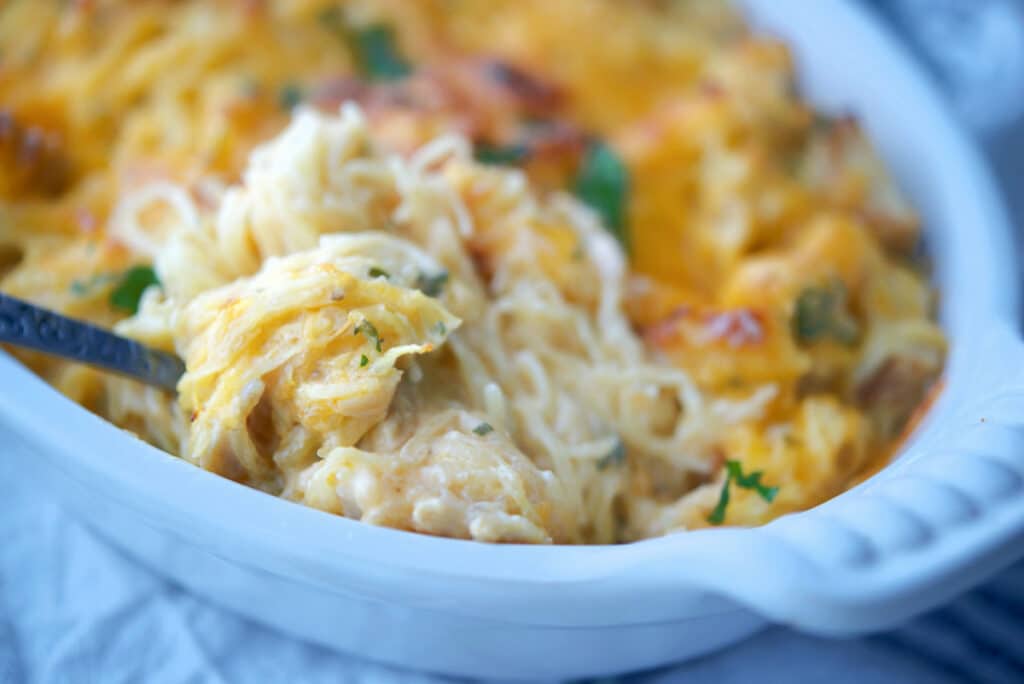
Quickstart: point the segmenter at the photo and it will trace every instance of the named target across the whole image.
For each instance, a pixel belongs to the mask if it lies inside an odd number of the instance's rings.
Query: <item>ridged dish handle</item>
[[[970,384],[981,391],[959,402],[948,396],[945,408],[932,417],[934,427],[881,473],[859,487],[812,510],[781,518],[758,529],[736,531],[716,545],[715,570],[703,573],[704,586],[727,595],[774,620],[817,633],[852,634],[887,628],[950,599],[1024,555],[1024,342],[1008,324],[979,332],[986,337],[984,353],[955,371],[974,375]]]

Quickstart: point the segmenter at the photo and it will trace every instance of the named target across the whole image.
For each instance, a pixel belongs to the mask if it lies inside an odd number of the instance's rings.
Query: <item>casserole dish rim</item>
[[[949,198],[942,212],[979,222],[972,236],[946,226],[939,275],[948,295],[944,318],[954,344],[947,364],[947,389],[913,439],[894,462],[863,483],[821,505],[756,528],[699,530],[618,546],[496,546],[375,527],[278,499],[201,470],[146,444],[70,402],[5,354],[0,357],[0,384],[18,391],[0,393],[0,421],[70,478],[137,511],[150,524],[223,557],[331,591],[359,577],[355,591],[371,594],[394,589],[391,600],[475,615],[499,615],[522,624],[572,626],[657,623],[677,614],[670,605],[655,606],[658,595],[684,588],[721,595],[771,619],[819,632],[852,633],[892,624],[941,601],[1021,555],[1012,547],[1024,537],[1024,479],[1017,454],[1023,447],[1024,386],[1019,371],[1007,372],[995,360],[1024,361],[1024,348],[1017,333],[1019,296],[1012,284],[1017,268],[1009,224],[988,172],[935,93],[898,45],[860,9],[843,0],[740,0],[756,26],[785,31],[778,18],[802,11],[801,23],[832,22],[847,28],[836,40],[836,53],[852,39],[870,54],[859,68],[870,71],[888,65],[887,81],[917,118],[915,123],[941,140],[948,173],[967,180],[972,198]],[[625,615],[613,610],[629,587],[646,608]],[[440,601],[435,595],[457,585],[457,600]],[[939,457],[958,466],[943,473]],[[414,576],[421,585],[395,589]]]

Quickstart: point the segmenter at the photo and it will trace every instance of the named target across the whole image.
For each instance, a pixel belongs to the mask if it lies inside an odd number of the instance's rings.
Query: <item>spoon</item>
[[[115,334],[90,324],[68,317],[0,292],[0,342],[41,352],[86,364],[132,378],[153,386],[174,392],[178,381],[185,370],[184,363],[175,355],[150,348],[138,342]]]

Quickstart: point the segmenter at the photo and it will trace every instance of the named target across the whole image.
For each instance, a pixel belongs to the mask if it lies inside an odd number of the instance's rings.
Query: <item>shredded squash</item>
[[[756,524],[835,496],[890,453],[944,366],[946,342],[933,318],[934,298],[918,253],[919,219],[852,118],[819,116],[799,99],[786,46],[750,34],[725,1],[481,0],[49,1],[11,0],[0,12],[0,289],[179,354],[187,366],[176,396],[31,353],[13,352],[69,397],[138,436],[209,471],[332,514],[422,533],[492,542],[616,543],[715,524]]]

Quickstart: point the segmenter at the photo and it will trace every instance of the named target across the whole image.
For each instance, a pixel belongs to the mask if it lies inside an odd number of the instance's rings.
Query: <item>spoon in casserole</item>
[[[147,384],[173,392],[185,369],[184,363],[176,355],[153,349],[140,343],[87,323],[71,318],[0,292],[0,342],[76,361],[132,378]]]

